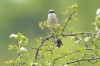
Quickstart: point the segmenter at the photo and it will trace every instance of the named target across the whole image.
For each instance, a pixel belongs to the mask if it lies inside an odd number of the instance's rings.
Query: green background
[[[95,13],[98,8],[100,8],[100,0],[0,0],[0,66],[9,66],[4,63],[6,60],[10,60],[13,56],[13,59],[16,55],[15,56],[15,51],[9,51],[8,49],[8,45],[13,42],[12,41],[9,37],[9,35],[15,33],[13,34],[17,34],[19,32],[26,36],[29,40],[30,47],[31,46],[35,46],[33,45],[35,41],[34,40],[34,39],[40,37],[38,36],[43,36],[47,35],[46,30],[42,31],[41,30],[38,26],[38,23],[41,21],[43,21],[47,19],[48,10],[50,9],[54,9],[57,15],[58,19],[61,24],[63,24],[63,21],[65,17],[62,13],[67,7],[75,3],[78,3],[79,7],[79,10],[78,15],[79,21],[77,22],[73,22],[71,25],[75,30],[79,32],[80,31],[95,31],[94,27],[95,26],[91,24],[95,21],[96,14]],[[30,49],[29,46],[28,48]],[[94,65],[97,66],[99,65]]]

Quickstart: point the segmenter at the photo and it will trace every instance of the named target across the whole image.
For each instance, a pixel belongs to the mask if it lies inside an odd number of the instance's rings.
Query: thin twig
[[[63,37],[68,36],[73,36],[82,35],[86,34],[87,35],[91,34],[95,36],[96,34],[97,36],[97,33],[87,32],[78,32],[80,33],[76,33],[66,34],[61,34]]]
[[[13,65],[15,64],[11,63],[12,66],[15,66]]]
[[[68,53],[65,55],[57,58],[53,60],[53,64],[55,64],[55,62],[59,59],[69,55],[77,52],[80,52],[82,50],[75,50],[77,51],[73,51],[69,53]],[[86,48],[88,49],[84,49],[87,50],[94,50],[90,48]]]
[[[71,13],[67,21],[64,26],[63,30],[62,31],[62,35],[68,23],[71,19],[75,12],[72,12],[72,15]]]
[[[97,45],[95,44],[93,40],[91,41],[94,46],[98,49],[99,49]]]
[[[17,52],[18,58],[18,63],[19,65],[17,66],[22,66],[21,57],[21,55],[18,49],[18,54]],[[19,49],[19,47],[19,40],[17,38],[16,44]]]
[[[82,61],[80,62],[85,61],[89,61],[90,63],[91,60],[95,60],[100,59],[100,56],[95,56],[97,57],[87,58],[86,58],[75,60],[70,61],[65,64],[70,64],[78,62]]]

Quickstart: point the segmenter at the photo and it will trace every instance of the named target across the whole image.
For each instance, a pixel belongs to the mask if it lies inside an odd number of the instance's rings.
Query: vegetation
[[[27,38],[20,33],[16,34],[12,34],[11,33],[10,38],[14,40],[14,44],[10,44],[8,47],[9,50],[16,50],[17,57],[14,59],[9,60],[4,63],[12,64],[10,65],[15,66],[73,66],[84,65],[86,63],[97,64],[95,63],[100,64],[100,47],[100,29],[99,31],[100,25],[100,12],[97,12],[97,15],[94,23],[93,23],[95,26],[96,32],[78,32],[74,30],[71,29],[71,26],[69,29],[69,24],[70,26],[72,22],[76,22],[78,21],[77,14],[78,16],[78,11],[79,7],[76,3],[66,9],[63,13],[63,15],[66,15],[66,18],[64,20],[64,25],[60,24],[61,25],[56,25],[56,26],[52,28],[55,29],[51,31],[47,30],[49,34],[49,35],[45,37],[41,37],[38,39],[34,39],[35,43],[38,46],[33,46],[35,47],[31,48],[31,51],[28,51],[25,46],[29,45],[28,42],[28,38]],[[45,30],[51,28],[47,25],[46,21],[39,23],[39,28],[40,26],[41,30]],[[74,43],[71,45],[66,45],[69,43],[65,41],[67,40],[71,40],[69,41]],[[34,53],[34,55],[32,54],[30,53]],[[66,28],[67,30],[67,31],[65,30]]]

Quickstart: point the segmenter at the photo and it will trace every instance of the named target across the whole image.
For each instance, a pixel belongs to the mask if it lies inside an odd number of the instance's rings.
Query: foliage
[[[5,62],[8,63],[12,65],[13,66],[31,66],[29,65],[34,66],[68,66],[77,65],[75,66],[82,64],[83,61],[90,62],[92,64],[93,64],[99,61],[100,59],[100,46],[99,48],[100,42],[99,43],[100,39],[100,15],[98,15],[97,14],[96,19],[94,24],[96,29],[96,33],[92,32],[80,32],[70,31],[70,32],[66,34],[65,30],[67,27],[67,25],[72,21],[70,20],[76,21],[79,19],[75,17],[77,15],[78,11],[79,8],[77,4],[76,3],[70,7],[67,8],[63,13],[63,14],[68,16],[68,17],[64,19],[64,23],[65,23],[63,26],[59,24],[55,25],[57,26],[52,27],[52,30],[49,30],[50,33],[51,34],[44,38],[45,37],[43,37],[38,40],[37,39],[38,46],[33,48],[35,51],[31,50],[31,52],[35,52],[34,57],[30,54],[30,53],[25,47],[25,45],[28,45],[28,39],[20,33],[16,34],[12,34],[11,33],[10,38],[14,39],[15,43],[16,44],[10,44],[8,47],[9,50],[16,50],[17,57],[15,58],[17,59],[12,59],[8,61]],[[74,47],[76,47],[77,48],[72,48],[72,50],[67,49],[65,49],[69,47],[65,45],[66,43],[66,38],[71,39],[71,41],[74,41]],[[39,27],[43,30],[43,29],[47,28],[47,29],[51,27],[48,25],[47,25],[46,21],[39,23]]]
[[[11,38],[15,41],[15,44],[10,44],[8,47],[9,50],[16,50],[17,55],[16,59],[12,59],[8,61],[4,62],[7,63],[8,63],[12,65],[13,66],[18,66],[27,65],[28,66],[30,64],[31,58],[32,58],[30,54],[26,48],[24,46],[28,44],[28,39],[20,33],[16,34],[11,34],[10,37]]]

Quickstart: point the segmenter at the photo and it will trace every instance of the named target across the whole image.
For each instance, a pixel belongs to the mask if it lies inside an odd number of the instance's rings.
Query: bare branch
[[[37,61],[38,57],[39,51],[44,42],[50,38],[54,36],[52,34],[47,37],[41,40],[40,44],[39,45],[36,49],[35,58]]]
[[[71,13],[66,23],[65,24],[63,29],[62,32],[63,33],[67,25],[71,19],[75,12],[72,12],[72,15]]]
[[[93,40],[91,41],[94,46],[98,49],[99,49],[97,45],[95,44]]]
[[[86,58],[75,60],[70,61],[65,64],[70,64],[78,62],[86,61],[90,62],[91,60],[95,60],[100,59],[100,56],[95,56],[97,57],[87,58]]]
[[[61,58],[62,58],[71,54],[82,51],[83,50],[75,50],[77,51],[73,51],[69,53],[68,53],[65,55],[57,58],[53,60],[53,64],[55,64],[55,62]],[[94,50],[90,48],[86,48],[88,49],[84,49],[87,50]]]
[[[90,35],[91,34],[95,36],[96,34],[97,36],[97,33],[87,32],[79,32],[81,33],[77,33],[67,34],[62,34],[63,37],[68,36],[73,36],[82,35],[86,34],[84,35]]]

